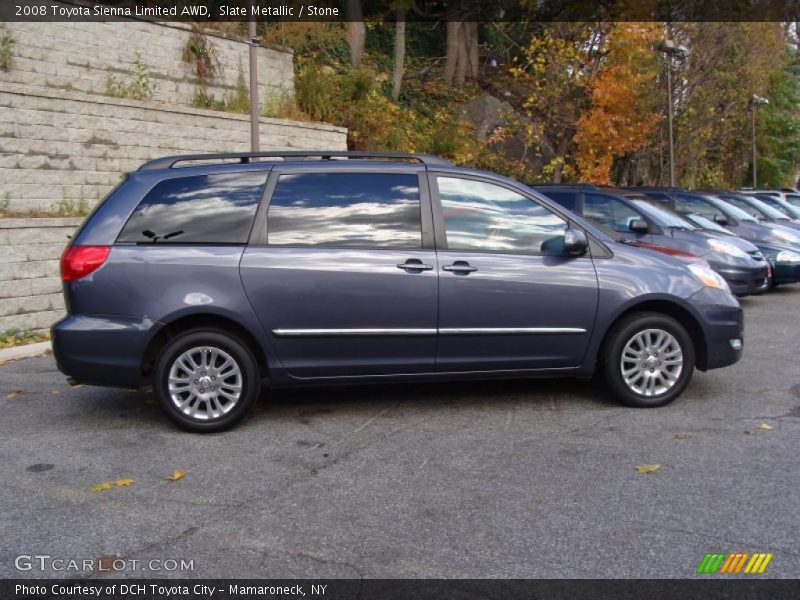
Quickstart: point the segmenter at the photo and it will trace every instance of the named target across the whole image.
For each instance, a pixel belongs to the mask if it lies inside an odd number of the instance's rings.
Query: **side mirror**
[[[566,253],[575,256],[581,256],[585,254],[588,249],[588,240],[584,231],[576,228],[568,228],[565,233],[564,238],[564,249]]]
[[[726,216],[718,213],[714,215],[714,220],[717,224],[722,225],[724,226],[728,224],[728,220]]]
[[[629,228],[631,232],[638,233],[646,233],[649,231],[649,227],[646,221],[637,218],[633,219],[629,222]]]

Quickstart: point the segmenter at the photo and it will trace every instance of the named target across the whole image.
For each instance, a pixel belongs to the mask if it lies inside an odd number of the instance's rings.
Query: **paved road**
[[[690,577],[706,551],[774,551],[766,576],[800,578],[800,459],[800,286],[744,301],[746,313],[746,358],[733,368],[697,375],[680,401],[659,410],[624,409],[607,402],[592,382],[550,381],[419,385],[281,392],[264,399],[254,416],[233,432],[211,436],[188,435],[170,426],[148,396],[134,392],[68,387],[50,357],[16,361],[0,367],[0,577],[42,576],[35,571],[19,574],[13,559],[23,553],[78,560],[118,555],[130,560],[194,559],[194,571],[182,575],[231,577]],[[89,492],[91,484],[131,477],[134,485],[99,493]],[[635,464],[662,464],[655,474],[638,474]],[[174,483],[163,479],[175,468],[185,469],[186,477]],[[171,574],[128,569],[123,576],[163,576]],[[766,421],[773,430],[755,428]]]

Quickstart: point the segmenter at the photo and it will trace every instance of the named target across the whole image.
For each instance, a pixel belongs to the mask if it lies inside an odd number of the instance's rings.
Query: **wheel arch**
[[[191,313],[179,316],[165,323],[149,341],[143,354],[140,369],[141,375],[144,383],[149,384],[154,364],[160,352],[168,342],[181,334],[195,329],[210,328],[221,330],[235,337],[247,347],[252,352],[258,366],[262,378],[268,377],[268,361],[263,348],[257,339],[246,326],[231,317],[215,313]]]
[[[696,365],[699,370],[705,371],[708,359],[705,333],[699,321],[691,311],[677,302],[663,299],[649,299],[629,306],[617,314],[604,333],[595,362],[595,369],[606,356],[605,350],[612,334],[619,322],[632,314],[646,312],[660,313],[671,317],[680,323],[688,332],[693,344]]]

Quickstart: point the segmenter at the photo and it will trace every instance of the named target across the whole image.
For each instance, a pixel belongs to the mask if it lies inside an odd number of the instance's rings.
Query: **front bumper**
[[[743,296],[761,293],[768,289],[769,285],[769,268],[766,263],[756,266],[735,266],[709,263],[711,267],[725,279],[733,293],[738,296]]]
[[[698,368],[702,371],[724,367],[736,363],[742,358],[744,342],[744,313],[736,300],[728,294],[708,288],[704,288],[692,297],[693,306],[697,309],[700,314],[703,331],[703,338],[704,346],[698,354]]]
[[[773,262],[774,279],[776,284],[783,284],[800,282],[800,264],[794,263]]]
[[[141,363],[148,343],[162,324],[145,317],[138,317],[111,315],[75,315],[67,316],[53,325],[51,332],[53,352],[58,367],[61,372],[81,383],[111,387],[138,388],[141,384]]]

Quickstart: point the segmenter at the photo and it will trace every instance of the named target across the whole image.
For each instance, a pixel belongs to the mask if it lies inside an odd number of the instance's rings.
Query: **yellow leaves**
[[[693,437],[693,433],[689,432],[680,432],[676,434],[675,434],[674,438],[676,439],[685,440],[691,439]]]
[[[185,471],[181,469],[175,469],[172,474],[166,477],[166,480],[174,482],[184,478],[185,476]]]
[[[756,426],[756,429],[764,431],[769,431],[774,429],[774,427],[768,423],[764,422],[762,422]]]
[[[15,398],[20,395],[25,393],[24,390],[20,389],[15,389],[17,390],[13,390],[7,394],[6,395],[6,399],[11,400]]]
[[[94,484],[89,488],[91,492],[95,493],[99,493],[104,492],[110,490],[115,487],[128,487],[132,486],[135,482],[135,480],[131,478],[120,478],[113,482],[105,482]]]
[[[637,466],[636,464],[635,469],[637,473],[643,473],[647,474],[655,472],[661,468],[661,464],[642,464]]]

